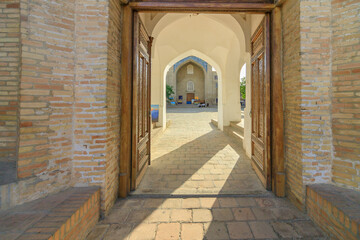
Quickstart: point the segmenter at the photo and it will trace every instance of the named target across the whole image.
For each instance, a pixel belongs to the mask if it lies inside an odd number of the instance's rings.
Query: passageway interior
[[[263,19],[264,14],[197,14],[175,13],[139,13],[140,18],[149,34],[154,38],[152,47],[151,66],[151,108],[157,112],[152,115],[153,126],[160,127],[164,131],[156,140],[152,138],[151,151],[151,163],[140,184],[132,195],[152,194],[173,195],[196,194],[262,194],[267,193],[251,166],[249,146],[249,130],[251,126],[250,119],[243,116],[249,116],[249,107],[242,112],[240,98],[240,78],[247,75],[250,81],[250,47],[249,43],[251,35]],[[239,124],[246,139],[240,142],[224,134],[223,130],[232,123]],[[172,88],[173,92],[170,99],[167,93],[168,87]],[[246,101],[250,107],[251,100],[248,93]],[[211,124],[211,119],[216,119],[216,125]],[[199,108],[199,104],[205,104],[206,108]],[[194,105],[194,101],[199,103]]]
[[[150,35],[154,37],[152,63],[151,109],[156,111],[153,126],[161,134],[151,139],[151,163],[136,190],[126,199],[120,200],[115,204],[114,209],[90,234],[87,239],[184,239],[289,239],[298,238],[323,239],[323,233],[316,228],[308,217],[295,208],[287,199],[276,198],[272,193],[266,190],[253,169],[249,158],[250,152],[251,126],[250,107],[246,107],[242,115],[240,100],[240,69],[246,64],[247,86],[250,84],[250,37],[264,16],[239,13],[233,15],[141,13],[141,17]],[[207,99],[200,91],[196,92],[196,81],[192,75],[201,62],[193,59],[200,59],[213,66],[217,76],[216,101]],[[224,133],[232,126],[243,129],[244,143]],[[203,109],[195,106],[187,98],[188,92],[211,104]],[[179,62],[185,69],[185,85],[178,82],[176,66]],[[175,86],[173,99],[166,99],[166,88],[168,84]],[[246,88],[246,106],[251,106],[250,87]]]

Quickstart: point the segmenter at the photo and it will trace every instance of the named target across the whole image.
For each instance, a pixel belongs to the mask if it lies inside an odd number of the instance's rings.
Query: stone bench
[[[316,184],[307,186],[307,190],[306,203],[308,215],[315,222],[333,239],[360,239],[360,192],[342,188],[328,184]]]
[[[0,240],[27,240],[34,239],[38,240],[42,239],[46,240],[73,239],[84,239],[88,233],[95,225],[99,221],[100,205],[100,190],[96,187],[86,187],[82,188],[71,188],[65,191],[51,195],[45,198],[26,203],[6,210],[0,211]]]

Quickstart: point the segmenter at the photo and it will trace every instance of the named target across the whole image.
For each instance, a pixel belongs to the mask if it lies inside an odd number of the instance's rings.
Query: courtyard
[[[97,225],[88,236],[87,240],[114,239],[223,239],[273,239],[294,238],[325,239],[321,231],[317,229],[307,216],[296,209],[286,198],[276,198],[272,193],[265,190],[251,166],[250,160],[246,155],[240,144],[210,124],[212,118],[217,118],[217,108],[168,108],[168,119],[171,123],[167,130],[152,143],[152,156],[151,163],[138,189],[126,199],[118,200],[110,214],[101,221]]]

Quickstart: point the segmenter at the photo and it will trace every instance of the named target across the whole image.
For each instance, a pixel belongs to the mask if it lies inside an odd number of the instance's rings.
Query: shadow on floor
[[[255,195],[267,193],[255,173],[251,166],[250,159],[246,156],[244,151],[241,146],[235,143],[232,139],[225,135],[219,130],[213,129],[212,131],[194,140],[187,143],[176,149],[165,154],[161,152],[154,153],[153,160],[137,190],[130,195],[152,195],[166,197],[174,195],[182,196],[232,194],[238,194]],[[169,148],[163,147],[165,153]],[[171,143],[167,143],[171,148]]]
[[[318,239],[324,239],[322,232],[318,230],[308,218],[294,207],[288,200],[276,198],[264,189],[251,167],[250,159],[246,155],[241,146],[232,139],[213,127],[209,132],[172,150],[174,143],[168,140],[163,150],[155,154],[154,159],[138,190],[126,199],[118,200],[109,216],[102,220],[88,237],[87,240],[112,239],[230,239],[252,239],[256,238],[271,239],[297,238]]]

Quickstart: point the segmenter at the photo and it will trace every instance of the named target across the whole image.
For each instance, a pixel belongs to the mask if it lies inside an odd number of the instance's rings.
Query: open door
[[[264,19],[259,26],[252,37],[251,42],[251,55],[252,53],[251,62],[252,73],[251,90],[251,108],[252,124],[251,145],[252,149],[251,158],[253,167],[267,190],[271,190],[271,142],[270,133],[271,131],[270,126],[271,122],[270,109],[270,42],[270,18],[269,14],[266,14]]]
[[[140,19],[138,12],[134,12],[134,24],[133,59],[133,79],[132,124],[132,160],[131,183],[131,190],[135,190],[139,184],[146,171],[147,167],[150,163],[150,151],[151,115],[150,108],[151,100],[150,96],[151,92],[151,49],[152,39],[149,35]]]

